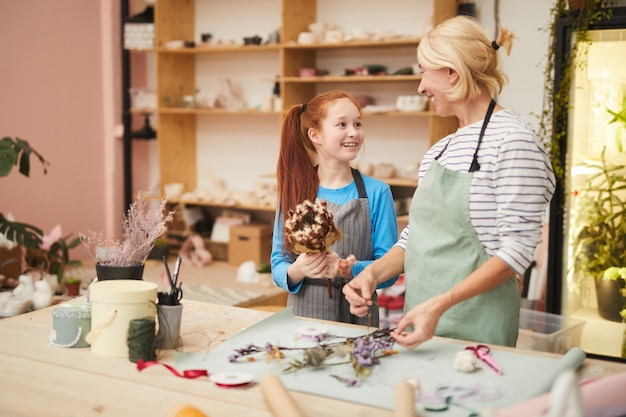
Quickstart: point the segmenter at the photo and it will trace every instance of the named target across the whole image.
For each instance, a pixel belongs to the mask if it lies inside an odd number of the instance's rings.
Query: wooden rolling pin
[[[396,384],[395,397],[395,404],[394,417],[419,417],[415,409],[415,388],[410,383],[405,380],[401,380]]]
[[[259,384],[265,399],[274,416],[279,417],[304,417],[303,413],[291,395],[285,387],[279,377],[275,374],[266,374],[261,380]]]

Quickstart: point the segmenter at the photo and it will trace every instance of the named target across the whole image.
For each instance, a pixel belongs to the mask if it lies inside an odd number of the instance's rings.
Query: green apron
[[[409,218],[410,230],[405,257],[405,275],[407,282],[405,301],[405,312],[427,300],[450,289],[487,261],[490,257],[479,240],[471,223],[469,208],[470,187],[474,171],[480,169],[476,156],[495,102],[492,101],[481,131],[470,172],[456,172],[441,166],[437,161],[446,150],[447,145],[435,159],[421,181],[413,197]],[[444,313],[440,319],[435,334],[439,336],[500,345],[515,346],[518,333],[520,300],[519,287],[514,276],[496,288],[455,305]]]

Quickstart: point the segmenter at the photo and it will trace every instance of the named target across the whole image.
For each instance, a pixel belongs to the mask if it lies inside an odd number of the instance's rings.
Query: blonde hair
[[[500,67],[500,62],[497,50],[502,46],[509,54],[512,45],[513,35],[509,30],[502,29],[497,40],[492,42],[487,33],[474,18],[464,15],[454,17],[443,22],[427,33],[418,46],[417,56],[419,64],[425,69],[434,70],[444,68],[449,68],[455,71],[459,76],[459,82],[445,93],[448,100],[455,101],[466,99],[472,99],[479,95],[481,88],[485,87],[493,98],[509,80]]]

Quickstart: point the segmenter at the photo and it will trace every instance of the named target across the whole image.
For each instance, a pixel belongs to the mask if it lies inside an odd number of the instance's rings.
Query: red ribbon
[[[137,367],[138,371],[142,371],[144,369],[153,365],[161,365],[168,369],[171,373],[177,376],[182,378],[193,379],[204,376],[209,376],[208,371],[199,369],[195,370],[186,370],[181,373],[171,366],[166,364],[155,361],[145,361],[142,359],[137,360]]]

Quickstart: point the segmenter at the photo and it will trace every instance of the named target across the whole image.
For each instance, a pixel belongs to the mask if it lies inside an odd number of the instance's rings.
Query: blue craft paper
[[[437,339],[429,341],[412,350],[397,347],[399,353],[389,357],[384,357],[368,378],[364,379],[359,387],[349,387],[329,375],[333,374],[348,378],[355,377],[351,364],[331,366],[319,369],[306,368],[290,373],[281,373],[288,366],[290,358],[302,358],[302,351],[287,352],[280,363],[273,361],[266,364],[264,352],[256,354],[253,363],[243,357],[233,364],[227,360],[235,351],[251,343],[263,347],[268,342],[276,345],[294,347],[310,347],[315,345],[297,338],[298,329],[311,322],[294,316],[291,308],[287,308],[236,334],[208,352],[196,353],[177,352],[174,357],[177,369],[206,369],[211,374],[226,372],[246,372],[254,374],[256,383],[267,373],[278,373],[287,389],[298,391],[389,409],[394,409],[394,392],[397,381],[409,378],[417,378],[420,382],[422,392],[426,394],[434,392],[441,385],[451,385],[469,387],[481,387],[486,392],[488,388],[500,389],[499,399],[465,404],[476,410],[488,408],[493,410],[527,400],[530,392],[542,384],[549,389],[552,381],[545,381],[548,373],[552,379],[559,369],[570,368],[576,369],[584,360],[584,356],[556,358],[526,355],[512,352],[492,351],[492,356],[502,367],[503,375],[499,376],[485,367],[471,373],[457,372],[454,368],[455,355],[465,346]],[[363,336],[367,332],[365,327],[352,328],[323,323],[329,334],[344,337]],[[468,416],[468,410],[453,405],[447,412],[426,411],[418,400],[417,409],[422,415],[447,417]]]

